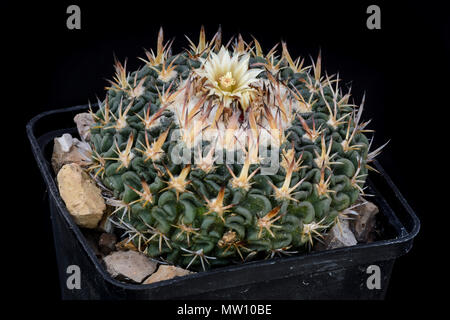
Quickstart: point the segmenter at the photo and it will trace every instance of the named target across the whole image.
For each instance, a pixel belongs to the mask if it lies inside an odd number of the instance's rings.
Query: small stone
[[[91,127],[95,122],[91,114],[89,113],[78,113],[74,118],[74,122],[76,123],[78,131],[80,136],[83,141],[90,141],[90,129]]]
[[[54,139],[54,145],[52,157],[51,162],[55,173],[58,173],[62,166],[69,163],[76,163],[82,166],[88,165],[91,161],[91,150],[90,146],[86,142],[82,142],[68,134],[65,134],[62,136]]]
[[[356,239],[354,235],[350,229],[348,221],[343,219],[339,219],[340,223],[335,224],[328,232],[325,236],[323,240],[324,244],[318,244],[314,249],[321,250],[326,250],[356,245],[357,243]]]
[[[140,253],[133,251],[117,251],[103,258],[103,260],[106,264],[107,270],[113,277],[123,278],[125,280],[129,279],[135,282],[141,283],[147,276],[151,274],[155,271],[157,267],[157,263],[150,260],[144,255]]]
[[[63,166],[58,173],[57,178],[58,185],[61,197],[65,203],[68,210],[78,225],[87,228],[95,228],[102,218],[106,206],[100,190],[95,184],[89,176],[78,164],[72,163]]]
[[[143,282],[143,284],[148,284],[165,280],[171,279],[177,277],[183,276],[188,274],[195,273],[181,268],[169,265],[160,265],[157,271],[157,272],[154,273]]]
[[[102,254],[107,255],[114,251],[116,242],[117,242],[117,238],[115,234],[111,233],[102,233],[99,239],[98,246]]]
[[[73,144],[73,139],[71,135],[69,134],[63,134],[61,137],[57,138],[54,139],[56,145],[57,142],[60,147],[61,151],[66,153],[69,152]]]
[[[376,216],[379,211],[378,207],[372,202],[367,201],[361,205],[354,209],[358,214],[353,221],[351,225],[352,230],[358,242],[368,242],[370,239],[370,234],[374,229],[376,221]]]
[[[138,251],[138,250],[135,245],[134,245],[132,241],[128,241],[128,239],[125,239],[117,243],[116,244],[115,246],[117,250],[124,251],[130,250],[134,251]]]

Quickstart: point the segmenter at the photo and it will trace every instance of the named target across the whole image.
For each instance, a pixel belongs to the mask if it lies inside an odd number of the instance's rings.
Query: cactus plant
[[[350,92],[344,94],[341,89],[339,76],[329,76],[322,71],[320,54],[311,66],[304,66],[304,59],[292,59],[284,42],[281,47],[281,55],[277,55],[276,47],[264,54],[257,39],[247,44],[240,35],[233,41],[223,45],[220,29],[209,43],[202,27],[198,44],[190,40],[190,48],[177,55],[171,55],[171,43],[164,44],[162,28],[159,33],[156,52],[150,50],[142,60],[145,64],[138,70],[128,74],[125,63],[115,62],[115,76],[96,112],[90,111],[97,123],[91,128],[92,166],[88,169],[108,195],[107,203],[115,208],[109,218],[126,233],[138,250],[153,258],[196,270],[258,258],[266,258],[308,250],[332,226],[339,221],[338,217],[351,211],[358,197],[364,194],[364,185],[371,162],[381,149],[369,152],[370,143],[366,135],[368,122],[361,122],[363,106],[350,103]]]

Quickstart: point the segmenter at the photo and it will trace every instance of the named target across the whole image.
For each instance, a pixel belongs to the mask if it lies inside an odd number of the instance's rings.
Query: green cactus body
[[[195,70],[202,70],[212,53],[220,54],[220,36],[216,35],[211,43],[205,43],[203,30],[198,45],[177,56],[169,56],[167,47],[162,46],[162,32],[159,37],[157,55],[148,54],[149,59],[141,69],[128,75],[123,65],[116,64],[116,77],[94,117],[97,123],[91,129],[94,166],[90,170],[112,194],[108,203],[116,209],[111,219],[121,226],[139,250],[151,257],[196,270],[243,261],[256,257],[271,257],[307,249],[353,205],[361,193],[371,158],[368,153],[369,141],[363,133],[365,125],[359,123],[360,113],[357,107],[348,103],[349,95],[340,94],[337,80],[321,75],[320,58],[310,67],[303,68],[299,61],[293,62],[283,43],[283,56],[277,61],[273,52],[263,55],[258,43],[250,50],[240,37],[233,50],[221,49],[241,61],[247,54],[249,69],[256,80],[237,97],[222,95],[221,90],[238,87],[238,67],[216,79],[218,90],[207,86],[208,80]],[[235,124],[256,130],[256,134],[247,138],[247,144],[240,147],[236,140],[230,143],[239,146],[231,152],[223,138],[220,146],[207,139],[198,145],[191,143],[193,138],[213,125],[198,130],[189,128],[182,138],[175,138],[177,129],[187,129],[190,119],[209,112],[208,116],[231,127]],[[280,167],[271,175],[262,174],[264,159],[253,149],[263,144],[262,133],[271,124],[282,124],[277,147],[269,146],[269,153],[275,152]],[[183,164],[173,160],[173,154],[180,142],[188,151]],[[188,100],[197,101],[200,106],[197,110],[193,104],[188,113],[181,105]],[[217,161],[219,151],[228,157],[239,161]],[[257,93],[267,102],[257,106]],[[257,81],[262,81],[269,89],[257,85]],[[297,107],[293,111],[286,101]]]

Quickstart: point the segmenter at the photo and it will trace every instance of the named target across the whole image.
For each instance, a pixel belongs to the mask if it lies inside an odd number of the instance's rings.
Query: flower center
[[[236,84],[236,82],[234,78],[233,79],[232,74],[231,72],[227,72],[226,74],[219,78],[219,80],[220,84],[223,89],[228,89],[232,86]]]

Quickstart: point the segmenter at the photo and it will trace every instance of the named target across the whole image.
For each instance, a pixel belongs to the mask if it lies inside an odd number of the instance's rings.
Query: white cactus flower
[[[258,80],[257,76],[264,70],[260,69],[249,69],[249,54],[239,56],[239,54],[233,54],[232,57],[226,48],[222,47],[217,55],[212,51],[208,58],[200,60],[203,62],[202,67],[196,70],[197,75],[206,79],[205,86],[209,91],[209,95],[215,95],[223,102],[225,107],[228,107],[233,100],[237,100],[244,111],[248,108],[250,102],[255,91],[250,85]]]

